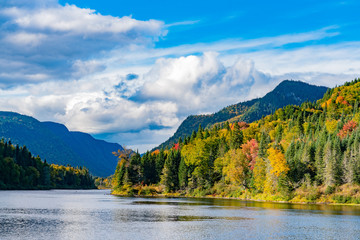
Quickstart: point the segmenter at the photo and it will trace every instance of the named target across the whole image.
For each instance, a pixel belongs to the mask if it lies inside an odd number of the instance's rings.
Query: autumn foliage
[[[269,160],[271,165],[271,173],[275,174],[278,177],[287,173],[290,169],[285,159],[285,156],[280,150],[272,148],[269,148],[268,151],[269,156],[268,157]]]
[[[258,142],[255,140],[257,139],[252,139],[246,142],[247,143],[242,144],[242,151],[245,156],[246,159],[249,167],[250,167],[251,170],[253,170],[256,162],[256,159],[258,155]]]
[[[339,131],[338,136],[342,139],[355,130],[358,124],[355,121],[351,120],[349,121],[345,124],[344,124],[343,128]]]
[[[247,199],[256,196],[278,200],[309,201],[325,201],[333,201],[337,198],[354,203],[360,203],[360,197],[340,197],[333,192],[343,186],[355,186],[360,185],[360,129],[358,125],[360,118],[359,104],[360,100],[360,80],[356,80],[343,86],[328,90],[323,98],[317,102],[305,102],[300,106],[289,105],[255,122],[248,124],[243,122],[219,123],[204,129],[200,126],[198,131],[184,138],[171,148],[159,150],[157,154],[132,155],[128,169],[121,170],[122,164],[119,165],[118,176],[130,179],[132,184],[137,186],[145,184],[157,184],[164,187],[166,193],[183,194],[187,196],[220,196],[239,197]],[[157,176],[150,177],[152,173]]]

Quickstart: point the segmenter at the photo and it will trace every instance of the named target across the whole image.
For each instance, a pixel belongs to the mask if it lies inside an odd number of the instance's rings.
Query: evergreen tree
[[[156,173],[156,182],[159,182],[160,180],[160,176],[161,176],[165,161],[166,157],[166,156],[163,149],[162,149],[158,152],[160,153],[156,155],[155,163]],[[185,139],[187,139],[186,137]]]
[[[190,141],[193,141],[197,136],[196,132],[194,130],[191,135]]]
[[[331,140],[329,139],[324,148],[324,152],[323,159],[325,165],[324,174],[324,182],[326,186],[332,186],[336,184],[336,165],[335,154],[333,149]]]
[[[180,152],[176,150],[174,150],[170,152],[165,161],[164,167],[163,169],[162,182],[164,185],[167,192],[172,192],[178,189],[179,183],[178,171],[181,158]]]
[[[231,133],[231,139],[230,141],[231,149],[236,149],[240,148],[240,147],[243,142],[243,134],[238,123],[236,123],[238,122],[234,123],[234,129]]]
[[[183,158],[182,157],[179,166],[179,170],[178,174],[179,180],[179,185],[180,189],[185,189],[187,187],[188,177],[188,167],[187,167]]]

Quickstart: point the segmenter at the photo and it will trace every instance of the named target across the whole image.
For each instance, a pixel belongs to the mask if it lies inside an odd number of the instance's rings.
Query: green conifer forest
[[[32,156],[32,155],[25,146],[21,147],[12,145],[10,141],[6,142],[2,140],[0,143],[0,189],[60,189],[67,189],[71,188],[75,189],[84,188],[86,189],[91,188],[95,188],[94,181],[87,168],[79,167],[64,166],[52,164],[51,165],[37,157]]]

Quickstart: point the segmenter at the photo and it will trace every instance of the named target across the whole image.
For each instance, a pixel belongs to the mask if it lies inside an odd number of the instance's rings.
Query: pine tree
[[[158,152],[160,153],[156,155],[155,163],[156,173],[156,180],[157,178],[156,182],[159,182],[160,180],[160,176],[161,176],[165,161],[166,157],[165,153],[163,149],[162,149]],[[187,139],[186,137],[185,139]]]
[[[281,124],[278,124],[275,129],[275,143],[277,146],[280,142],[282,138],[283,129]]]
[[[342,181],[345,183],[355,183],[355,177],[356,171],[355,173],[356,168],[356,164],[355,155],[354,149],[347,149],[347,150],[344,154],[344,158],[342,164],[342,166],[344,170],[344,174],[342,178]]]
[[[162,178],[162,184],[164,185],[167,192],[172,192],[178,189],[179,183],[178,171],[181,158],[180,152],[176,150],[174,150],[170,152],[165,161]]]
[[[270,139],[268,135],[263,133],[261,135],[259,147],[258,156],[262,158],[265,158],[266,156],[267,147],[270,142]]]
[[[132,154],[130,158],[128,170],[128,176],[131,182],[135,184],[136,183],[140,183],[142,176],[142,174],[141,169],[142,171],[141,164],[141,157],[138,151],[137,153]]]
[[[329,139],[324,148],[324,152],[323,159],[325,165],[324,174],[324,182],[326,186],[332,186],[336,184],[336,165],[335,154],[332,145],[331,140]]]
[[[190,141],[193,141],[197,136],[197,134],[194,130],[191,135]]]
[[[230,144],[232,149],[236,149],[240,148],[243,142],[243,134],[238,123],[234,123],[234,129],[231,133],[231,137]]]
[[[203,139],[204,138],[203,133],[203,129],[200,123],[199,126],[196,137],[200,139]]]
[[[187,187],[188,177],[188,167],[187,167],[183,158],[182,157],[179,166],[179,170],[178,174],[179,180],[179,185],[180,189],[185,189]]]

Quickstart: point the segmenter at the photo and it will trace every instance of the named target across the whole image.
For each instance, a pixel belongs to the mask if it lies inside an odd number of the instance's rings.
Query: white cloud
[[[34,9],[13,7],[2,9],[0,13],[9,18],[8,22],[18,26],[21,29],[25,29],[33,31],[47,31],[77,35],[81,35],[84,37],[90,37],[99,38],[99,34],[131,34],[136,37],[140,35],[157,36],[161,34],[163,23],[156,20],[140,21],[127,16],[121,17],[105,16],[95,12],[95,10],[79,8],[74,5],[67,5],[63,6],[60,5],[48,8],[38,8]],[[119,35],[114,35],[113,38],[118,39]]]
[[[95,60],[113,49],[130,48],[130,45],[136,44],[140,46],[151,46],[159,37],[164,35],[166,31],[163,22],[151,19],[146,21],[137,20],[129,16],[118,17],[102,15],[94,10],[81,8],[74,5],[67,5],[63,6],[54,1],[36,1],[32,4],[28,4],[24,1],[5,1],[0,8],[0,31],[0,59],[6,59],[5,63],[0,62],[0,83],[6,82],[9,86],[40,81],[45,79],[33,76],[47,76],[46,80],[71,80],[74,77],[82,77],[86,74],[92,74],[97,71],[103,71],[104,67]],[[9,62],[14,64],[9,66]]]
[[[243,54],[244,57],[253,59],[257,64],[258,68],[263,71],[267,71],[279,75],[291,72],[297,72],[301,73],[308,72],[319,72],[335,74],[344,73],[348,74],[359,73],[360,71],[360,58],[358,57],[360,53],[360,42],[350,42],[348,43],[342,43],[330,45],[323,45],[309,46],[293,49],[285,50],[277,50],[273,49]]]
[[[94,60],[81,61],[83,60],[77,60],[73,63],[72,68],[74,72],[73,71],[73,76],[76,78],[80,78],[87,75],[105,70],[106,66],[105,65],[98,61],[93,59]]]
[[[164,25],[167,27],[181,26],[186,25],[191,25],[196,24],[200,22],[200,20],[190,20],[186,21],[176,22],[168,24]]]
[[[47,37],[46,36],[45,34],[36,34],[24,32],[17,32],[17,33],[6,35],[8,36],[5,36],[4,40],[10,44],[13,44],[24,47],[34,47],[38,46],[41,42],[43,40]]]
[[[222,67],[221,63],[218,61],[215,53],[204,53],[204,55],[200,57],[192,55],[184,57],[168,59],[162,58],[156,61],[154,66],[149,73],[144,76],[145,80],[145,84],[142,93],[146,97],[161,99],[170,99],[180,101],[183,99],[191,99],[196,102],[198,91],[214,78],[217,77]]]
[[[144,85],[140,92],[140,99],[165,100],[175,102],[179,107],[178,113],[182,118],[195,112],[214,112],[227,105],[238,102],[241,100],[257,97],[264,95],[273,85],[268,83],[272,80],[270,76],[256,70],[253,61],[241,58],[236,61],[233,66],[225,67],[216,53],[209,52],[199,56],[190,55],[186,57],[162,59],[159,59],[148,73],[144,75]],[[252,90],[253,87],[258,89],[255,91]]]

